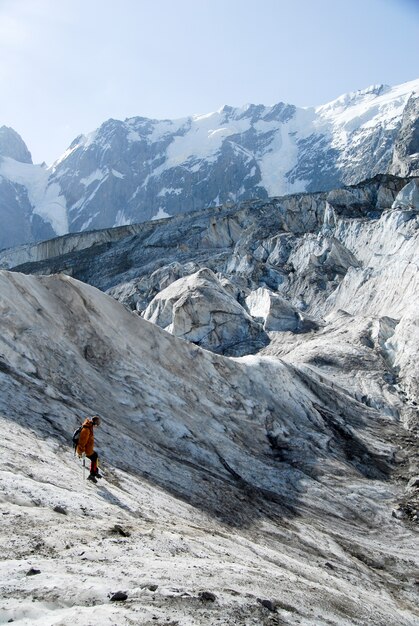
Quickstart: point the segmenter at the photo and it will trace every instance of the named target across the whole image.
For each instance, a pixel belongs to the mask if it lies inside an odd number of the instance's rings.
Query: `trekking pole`
[[[83,457],[83,481],[85,481],[85,457]]]

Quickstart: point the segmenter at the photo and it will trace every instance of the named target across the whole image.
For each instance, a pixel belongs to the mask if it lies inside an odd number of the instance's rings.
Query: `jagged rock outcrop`
[[[0,199],[2,205],[1,216],[1,220],[2,226],[0,230],[0,249],[19,245],[23,241],[28,242],[33,241],[31,221],[32,208],[28,199],[26,188],[23,186],[12,182],[0,176]],[[54,236],[53,230],[48,235]]]

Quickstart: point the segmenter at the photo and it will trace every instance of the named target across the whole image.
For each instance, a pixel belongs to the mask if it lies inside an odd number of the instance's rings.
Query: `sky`
[[[50,164],[63,153],[76,136],[92,131],[109,118],[123,119],[135,116],[173,119],[216,111],[224,105],[241,106],[250,103],[271,105],[281,101],[304,107],[323,104],[343,94],[380,83],[395,85],[419,78],[419,0],[201,0],[0,0],[0,124],[14,128],[26,142],[35,163],[45,161]]]

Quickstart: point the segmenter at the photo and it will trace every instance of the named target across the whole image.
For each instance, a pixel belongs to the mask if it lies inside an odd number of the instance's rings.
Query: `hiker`
[[[96,451],[94,451],[94,427],[100,426],[100,416],[95,415],[90,419],[87,417],[82,426],[76,451],[80,459],[86,456],[91,462],[90,473],[87,479],[97,484],[97,479],[102,477],[98,469],[98,455]]]

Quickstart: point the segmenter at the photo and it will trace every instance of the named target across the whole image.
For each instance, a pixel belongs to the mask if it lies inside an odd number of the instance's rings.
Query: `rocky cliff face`
[[[90,135],[77,137],[69,148],[48,170],[47,179],[37,183],[36,189],[43,188],[47,203],[38,195],[33,199],[34,183],[25,176],[1,167],[0,176],[26,189],[32,212],[37,215],[57,234],[115,227],[216,206],[307,191],[315,192],[355,183],[388,171],[404,176],[417,174],[418,80],[392,88],[382,85],[345,95],[325,105],[304,109],[282,103],[272,106],[254,105],[238,108],[226,106],[214,113],[177,120],[157,120],[135,117],[122,121],[110,119]],[[7,218],[10,207],[8,198],[0,199],[0,218],[4,240],[7,244],[10,229],[10,246],[45,237],[45,232],[31,227],[23,229],[20,241],[16,241]],[[21,152],[6,150],[8,159],[28,159],[23,147]],[[29,208],[26,203],[19,211],[24,216]]]

